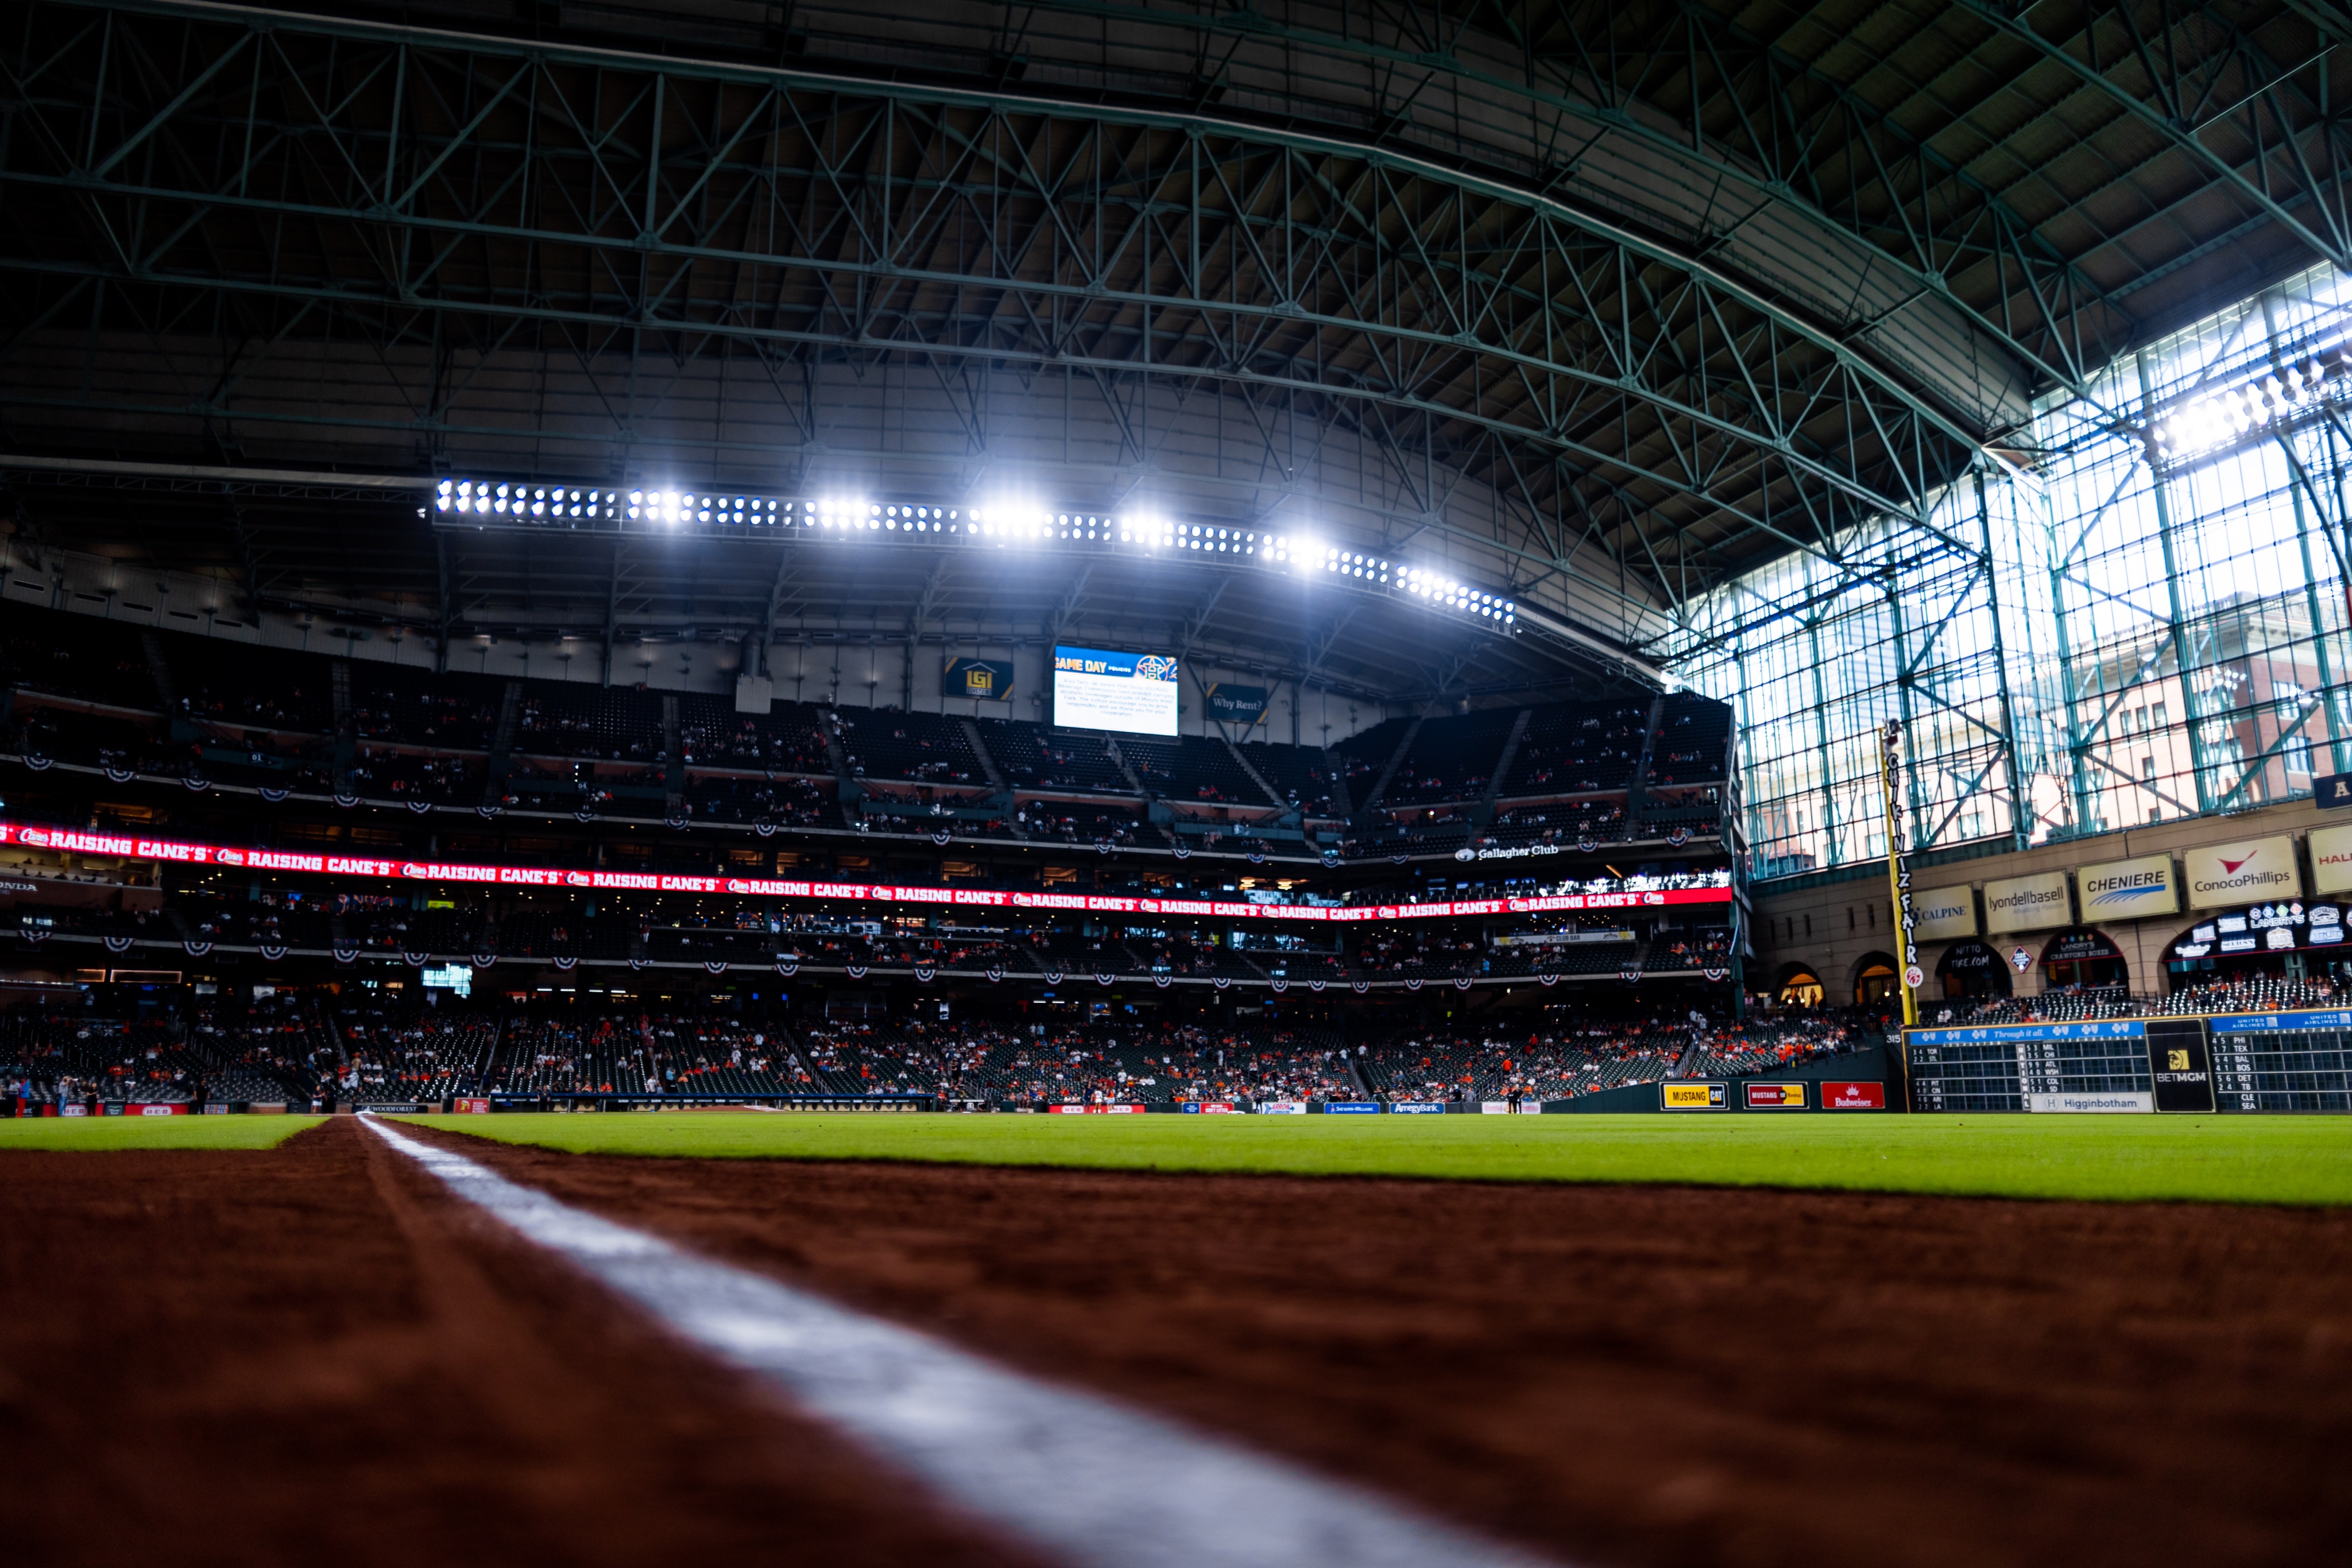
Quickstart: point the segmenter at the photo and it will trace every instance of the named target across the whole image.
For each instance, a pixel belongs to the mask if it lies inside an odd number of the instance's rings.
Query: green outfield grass
[[[1674,1182],[2032,1197],[2312,1204],[2352,1204],[2352,1117],[2302,1117],[1592,1115],[1498,1117],[1060,1117],[1038,1115],[730,1114],[670,1113],[624,1114],[519,1114],[429,1119],[432,1124],[493,1139],[583,1153],[668,1156],[897,1160],[1112,1169],[1569,1182]]]
[[[0,1155],[17,1150],[109,1152],[123,1150],[255,1150],[270,1148],[324,1119],[318,1115],[254,1115],[143,1117],[21,1118],[0,1120]]]

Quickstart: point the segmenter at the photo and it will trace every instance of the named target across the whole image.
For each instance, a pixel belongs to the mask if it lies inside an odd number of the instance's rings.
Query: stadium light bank
[[[1480,620],[1500,632],[1517,632],[1521,611],[1516,601],[1437,570],[1300,536],[1216,524],[1175,521],[1154,515],[1067,512],[1019,505],[969,507],[877,502],[861,497],[797,499],[665,488],[620,489],[452,477],[436,482],[433,511],[452,526],[548,528],[587,531],[683,530],[715,538],[826,538],[1008,549],[1048,546],[1253,564],[1298,576],[1335,578]]]

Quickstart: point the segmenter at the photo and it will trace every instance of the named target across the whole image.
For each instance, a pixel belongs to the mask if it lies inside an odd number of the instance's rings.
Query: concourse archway
[[[1888,1002],[1895,997],[1899,980],[1899,972],[1893,956],[1874,951],[1866,955],[1856,964],[1853,990],[1853,1000],[1856,1006],[1870,1007]]]
[[[2008,997],[2013,993],[2009,965],[2000,952],[1985,942],[1973,940],[1953,944],[1938,961],[1936,970],[1945,998]]]
[[[2090,927],[2070,927],[2055,933],[2045,945],[2041,958],[2043,974],[2043,988],[2048,991],[2128,990],[2129,967],[2117,947],[2104,933]]]

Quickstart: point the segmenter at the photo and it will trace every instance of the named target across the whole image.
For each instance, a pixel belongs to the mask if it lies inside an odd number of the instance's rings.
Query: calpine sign
[[[2201,847],[2185,852],[2182,862],[2191,908],[2219,908],[2283,898],[2299,898],[2305,890],[2291,836],[2279,836]]]
[[[1939,941],[1977,936],[1977,913],[1972,887],[1964,885],[1929,890],[1915,894],[1915,937],[1919,941]]]

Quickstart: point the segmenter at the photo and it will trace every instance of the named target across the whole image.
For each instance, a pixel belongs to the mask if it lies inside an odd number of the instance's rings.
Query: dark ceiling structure
[[[346,3],[331,16],[179,0],[28,0],[0,19],[0,470],[19,540],[221,577],[251,604],[458,635],[1139,643],[1394,701],[1473,701],[1640,678],[1696,595],[1790,550],[1833,559],[1856,519],[1894,517],[1944,550],[1932,500],[1974,465],[2030,464],[2031,409],[2173,325],[2320,260],[2352,267],[2345,18],[2333,5],[1711,3],[880,4]],[[1142,514],[1289,534],[1454,574],[1522,606],[1510,633],[1376,591],[1227,565],[905,549],[856,556],[767,540],[451,525],[416,486],[453,477]]]

